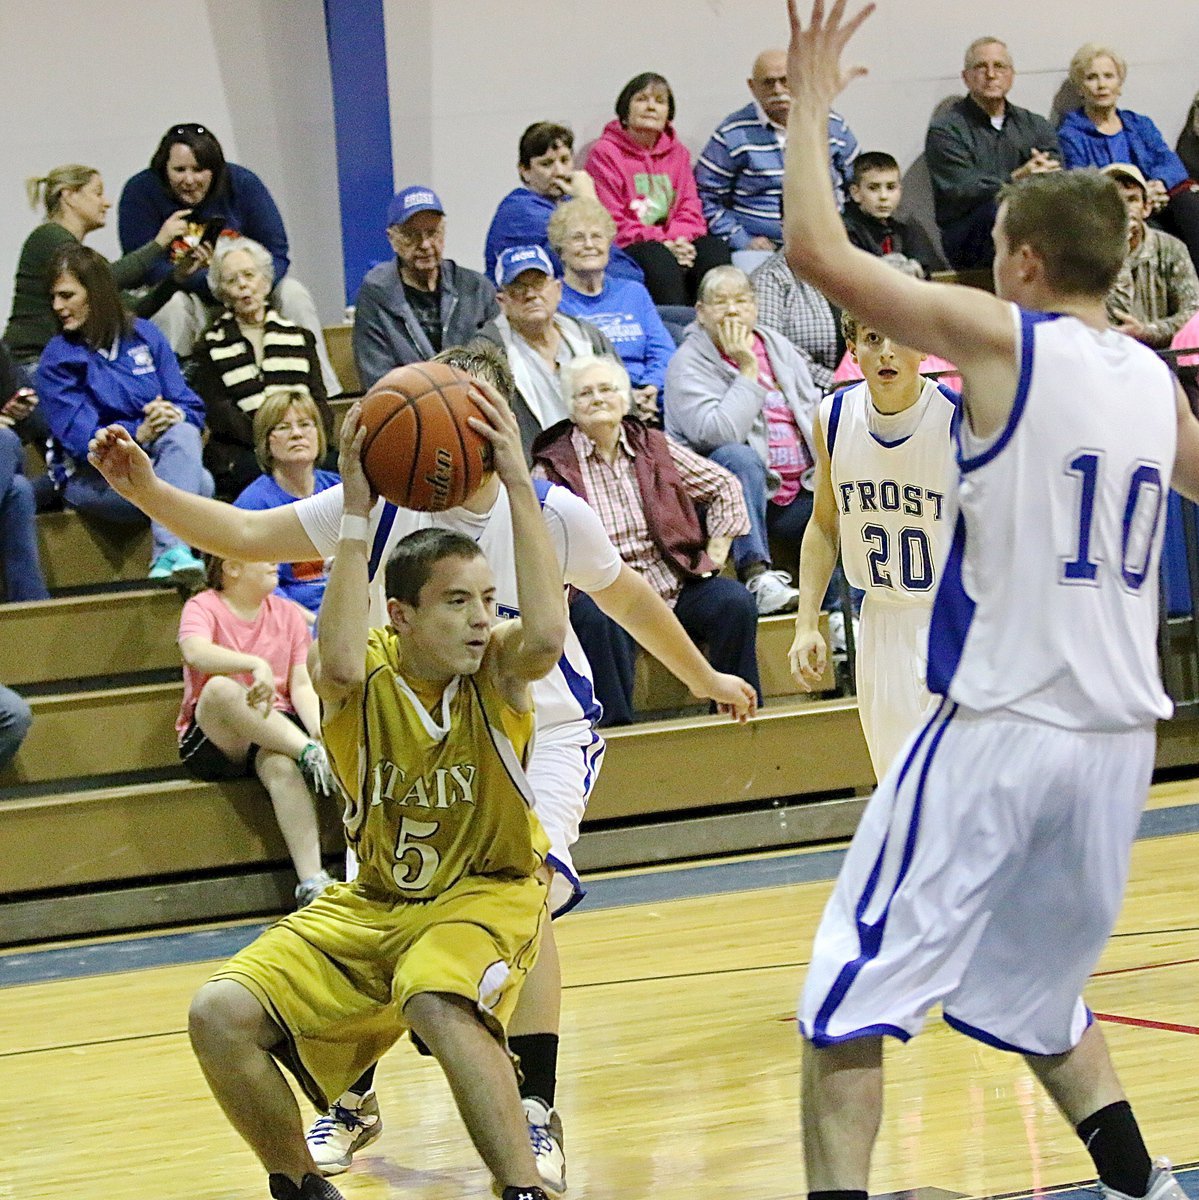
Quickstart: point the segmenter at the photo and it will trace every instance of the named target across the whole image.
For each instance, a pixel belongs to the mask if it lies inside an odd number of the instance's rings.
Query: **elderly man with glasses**
[[[991,237],[1000,186],[1009,181],[1060,168],[1060,149],[1056,133],[1045,118],[1006,100],[1016,75],[1007,45],[994,36],[977,37],[966,50],[962,78],[969,92],[932,120],[926,136],[926,159],[932,182],[936,217],[947,259],[956,269],[989,268],[993,257]]]
[[[445,257],[445,210],[438,196],[428,187],[412,186],[396,194],[388,207],[386,234],[396,259],[379,263],[366,273],[356,300],[352,349],[363,388],[368,388],[395,366],[428,360],[445,348],[467,342],[498,313],[493,286],[479,273],[463,267]]]

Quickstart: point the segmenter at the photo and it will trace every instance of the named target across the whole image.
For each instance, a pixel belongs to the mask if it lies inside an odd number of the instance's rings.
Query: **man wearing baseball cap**
[[[501,314],[481,329],[479,336],[500,346],[507,356],[519,393],[512,406],[519,423],[526,457],[530,455],[532,443],[538,433],[569,416],[559,388],[559,369],[578,354],[617,355],[608,338],[592,323],[558,313],[563,288],[548,253],[539,244],[506,248],[496,260],[495,280]]]
[[[388,371],[397,366],[429,359],[446,347],[467,342],[498,313],[493,287],[482,275],[445,258],[445,210],[438,196],[427,186],[411,186],[395,194],[387,209],[386,234],[396,258],[377,264],[367,272],[356,299],[353,350],[362,387],[367,388]]]
[[[1180,240],[1148,225],[1146,221],[1153,209],[1146,179],[1135,164],[1116,162],[1102,168],[1103,173],[1110,175],[1121,191],[1129,213],[1129,247],[1127,256],[1107,299],[1108,313],[1114,327],[1155,349],[1168,348],[1178,332],[1199,310],[1199,280],[1185,244]]]

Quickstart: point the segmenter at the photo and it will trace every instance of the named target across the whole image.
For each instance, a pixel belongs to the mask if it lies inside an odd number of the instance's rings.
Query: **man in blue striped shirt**
[[[775,250],[781,243],[781,203],[786,126],[791,102],[786,75],[786,53],[774,48],[758,55],[747,83],[754,100],[727,117],[713,133],[696,165],[695,174],[703,211],[711,233],[724,239],[733,250]],[[858,152],[857,140],[842,117],[830,110],[828,126],[830,174],[838,206],[843,207],[852,177],[852,163]]]

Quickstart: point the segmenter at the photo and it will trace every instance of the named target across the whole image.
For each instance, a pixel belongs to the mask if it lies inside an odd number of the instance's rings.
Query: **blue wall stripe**
[[[325,0],[324,6],[333,98],[346,303],[352,303],[366,270],[389,253],[383,232],[386,210],[394,190],[394,176],[384,22],[383,0]]]

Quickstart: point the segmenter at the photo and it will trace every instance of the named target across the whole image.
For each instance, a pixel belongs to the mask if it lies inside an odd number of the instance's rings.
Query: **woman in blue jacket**
[[[193,122],[174,126],[163,135],[148,168],[132,176],[124,185],[118,207],[118,229],[122,248],[143,246],[171,212],[184,208],[189,211],[187,235],[173,243],[168,258],[151,266],[147,278],[152,284],[168,272],[172,259],[182,255],[196,242],[209,223],[217,223],[221,234],[244,236],[265,246],[272,256],[275,282],[270,304],[281,316],[313,332],[327,395],[339,395],[342,389],[325,350],[322,325],[309,289],[289,275],[289,242],[280,211],[262,179],[249,169],[226,161],[220,142],[207,127]],[[221,304],[212,295],[202,274],[197,274],[154,317],[179,356],[186,358]]]
[[[1178,154],[1168,146],[1154,122],[1147,116],[1117,107],[1127,72],[1127,62],[1108,47],[1088,42],[1073,55],[1069,70],[1069,79],[1085,100],[1082,107],[1066,113],[1058,131],[1064,167],[1104,167],[1111,163],[1129,163],[1139,168],[1149,184],[1149,198],[1157,211],[1157,224],[1184,241],[1194,262],[1199,270],[1199,191]]]
[[[43,414],[67,460],[64,498],[69,506],[101,520],[133,524],[145,520],[138,509],[119,495],[87,461],[88,443],[98,428],[121,423],[149,454],[159,478],[189,493],[211,497],[214,483],[202,463],[203,404],[185,383],[175,356],[163,334],[148,320],[132,318],[125,310],[108,261],[98,253],[78,243],[62,246],[51,263],[51,305],[63,331],[46,345],[35,376]],[[203,563],[167,528],[152,522],[153,553],[149,577],[183,586],[200,585],[205,575]]]

